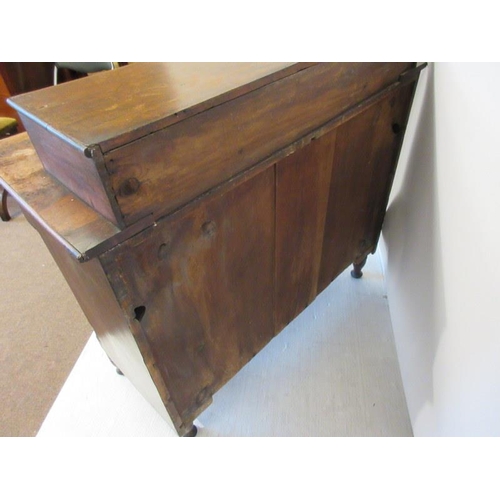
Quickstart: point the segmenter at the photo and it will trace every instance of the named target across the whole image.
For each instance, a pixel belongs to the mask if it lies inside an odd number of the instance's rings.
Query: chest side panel
[[[228,380],[273,338],[274,194],[274,169],[271,167],[222,193],[208,197],[205,201],[162,220],[158,224],[119,246],[104,257],[110,280],[124,309],[139,323],[174,403],[183,420],[194,418],[211,400],[212,394]]]
[[[337,130],[336,145],[333,162],[324,234],[318,292],[322,291],[329,283],[354,261],[360,259],[375,249],[380,232],[408,116],[414,87],[410,85],[396,90],[383,100],[341,126]]]
[[[280,331],[315,299],[317,292],[317,286],[320,267],[325,223],[336,134],[335,130],[308,144],[276,164],[276,326],[276,330]]]

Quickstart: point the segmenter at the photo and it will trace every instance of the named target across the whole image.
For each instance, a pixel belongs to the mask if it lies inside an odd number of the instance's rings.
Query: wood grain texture
[[[400,123],[405,124],[413,91],[413,85],[397,89],[389,96],[338,128],[337,133],[337,143],[333,164],[322,254],[318,292],[322,290],[352,262],[359,262],[376,247],[402,139],[403,128],[395,126]]]
[[[68,185],[75,181],[104,203],[115,198],[126,226],[122,230],[97,213],[103,209],[93,200],[95,211],[43,170],[26,135],[9,141],[5,147],[0,144],[0,170],[4,185],[12,190],[32,223],[41,233],[109,353],[124,373],[146,372],[162,405],[166,408],[179,434],[187,432],[194,418],[210,404],[212,396],[352,262],[359,262],[376,247],[415,85],[402,86],[395,82],[407,63],[347,64],[316,64],[242,94],[187,117],[174,116],[176,123],[102,155],[98,147],[84,150],[63,140],[61,149],[40,122],[31,130],[58,174]],[[76,176],[63,177],[75,167]],[[91,257],[99,258],[82,264],[77,263]],[[102,190],[94,189],[102,179]]]
[[[330,187],[330,180],[335,146],[336,130],[323,136],[276,164],[276,266],[275,301],[276,333],[283,328],[313,301],[317,294],[317,286],[321,260],[324,230]]]
[[[211,402],[212,395],[261,349],[274,336],[273,313],[274,211],[274,170],[270,168],[193,208],[189,207],[172,217],[168,218],[100,257],[123,309],[136,318],[153,351],[154,361],[167,385],[173,402],[184,423],[191,421]]]
[[[343,63],[332,63],[313,66],[228,102],[222,104],[106,154],[105,159],[111,183],[126,226],[151,213],[172,210],[284,147],[395,81],[408,64],[370,63],[351,64]],[[131,180],[138,181],[138,189],[121,195],[121,186]]]
[[[102,346],[112,361],[124,371],[129,379],[158,412],[182,435],[184,429],[173,407],[169,403],[169,396],[161,379],[153,368],[150,372],[146,366],[151,355],[147,343],[140,338],[134,338],[134,326],[119,305],[98,259],[83,263],[76,261],[44,227],[33,217],[29,213],[25,213],[28,220],[33,227],[37,229],[67,282],[89,322],[93,327]]]
[[[11,100],[13,106],[39,118],[43,122],[83,146],[99,144],[104,152],[129,142],[150,133],[267,84],[309,65],[308,63],[249,63],[134,63],[113,71],[93,74],[86,78],[16,97]]]
[[[78,81],[13,98],[10,103],[19,111],[45,167],[66,186],[110,221],[122,228],[150,215],[161,216],[183,205],[194,198],[259,162],[398,81],[400,74],[410,67],[411,63],[322,63],[168,64],[133,64],[112,72],[99,73]]]
[[[4,186],[23,208],[24,212],[29,212],[49,233],[53,234],[66,249],[77,259],[83,259],[86,253],[119,233],[119,229],[101,216],[97,212],[81,201],[45,171],[26,133],[22,133],[0,141],[0,184]]]
[[[407,409],[393,336],[380,259],[376,256],[368,260],[365,279],[353,281],[348,272],[344,273],[295,320],[215,395],[213,402],[197,419],[200,423],[199,437],[350,436],[412,436],[412,431]],[[43,437],[174,437],[175,433],[122,377],[117,377],[94,336],[92,336],[38,434]],[[166,448],[173,444],[164,440],[160,444]]]
[[[121,216],[113,197],[109,197],[106,189],[107,175],[103,173],[104,167],[99,157],[89,158],[85,156],[84,151],[65,141],[33,120],[23,116],[23,122],[26,129],[41,161],[47,171],[83,201],[115,225],[121,226]]]

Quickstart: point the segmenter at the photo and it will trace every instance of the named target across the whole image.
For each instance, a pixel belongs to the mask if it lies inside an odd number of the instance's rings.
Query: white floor
[[[378,255],[369,257],[362,280],[353,280],[347,270],[316,299],[314,303],[279,335],[214,396],[212,405],[198,417],[199,436],[408,436],[412,435],[396,354],[382,272]],[[174,432],[124,377],[117,375],[93,334],[39,431],[38,437],[70,436],[175,436]]]

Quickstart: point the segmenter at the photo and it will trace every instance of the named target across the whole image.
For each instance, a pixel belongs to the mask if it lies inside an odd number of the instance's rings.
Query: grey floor
[[[362,280],[353,280],[347,270],[316,299],[314,303],[282,332],[214,396],[212,405],[198,417],[199,436],[411,436],[412,432],[402,385],[379,258],[375,255],[369,257]],[[176,435],[125,378],[117,375],[93,334],[38,433],[38,437],[61,436],[171,436]]]

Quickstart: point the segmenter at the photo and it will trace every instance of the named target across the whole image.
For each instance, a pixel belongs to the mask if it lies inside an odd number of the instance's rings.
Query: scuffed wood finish
[[[159,413],[182,435],[189,430],[182,423],[170,401],[170,397],[160,376],[154,369],[148,344],[137,333],[135,326],[120,307],[98,259],[80,264],[30,213],[25,212],[27,219],[40,233],[46,245],[71,289],[88,320],[94,329],[101,344],[113,363],[121,369],[133,384]]]
[[[85,254],[119,233],[119,229],[102,217],[97,212],[81,201],[45,171],[26,132],[0,141],[0,184],[5,187],[21,206],[23,210],[29,212],[46,231],[54,235],[67,250],[79,260],[84,260]]]
[[[62,140],[48,130],[27,117],[23,117],[23,122],[40,159],[48,172],[82,200],[113,224],[121,226],[121,216],[114,198],[109,199],[101,178],[104,168],[103,162],[99,155],[99,150],[94,149],[90,150],[96,157],[92,158],[87,157],[83,150],[75,148],[72,144]]]
[[[157,217],[164,215],[264,159],[397,81],[401,73],[410,67],[410,63],[319,63],[246,65],[199,63],[184,65],[166,63],[162,65],[134,65],[73,82],[55,89],[46,89],[10,100],[30,129],[36,149],[46,167],[71,190],[112,222],[123,228],[151,214]],[[96,97],[95,89],[98,84],[103,93]],[[98,132],[104,125],[107,129],[104,136]],[[76,106],[74,101],[85,102],[85,106]],[[47,132],[52,133],[54,138],[47,140]]]
[[[317,294],[317,286],[320,267],[326,213],[335,144],[336,130],[313,142],[276,164],[276,304],[275,308],[276,320],[276,333],[282,329],[313,301]]]
[[[85,146],[99,143],[105,152],[177,122],[291,74],[312,64],[310,63],[227,63],[180,63],[134,63],[113,71],[93,74],[86,78],[15,97],[12,102],[16,108],[21,108],[29,115],[33,115],[55,130],[59,131],[76,143]]]
[[[160,371],[178,412],[185,423],[192,421],[211,400],[212,395],[274,337],[273,310],[274,218],[274,170],[270,168],[193,208],[187,208],[171,218],[166,219],[100,257],[123,309],[133,318],[150,344],[156,365]]]
[[[358,65],[338,64],[324,64],[314,66],[185,120],[163,130],[106,154],[105,159],[125,225],[129,225],[150,213],[172,210],[289,144],[387,85],[395,81],[406,66],[375,63]],[[138,188],[121,194],[122,186],[132,179]]]
[[[352,263],[360,264],[366,260],[366,255],[375,250],[380,232],[413,92],[412,86],[398,89],[350,120],[278,163],[276,167],[276,211],[277,227],[276,250],[276,327],[277,333],[299,314],[337,276]]]
[[[102,153],[134,141],[227,101],[233,100],[254,90],[308,67],[314,63],[147,63],[128,66],[112,72],[97,73],[88,78],[12,98],[9,102],[19,112],[45,168],[74,193],[111,222],[121,227],[148,215],[158,209],[141,188],[140,197],[145,209],[130,221],[123,218],[120,202],[134,196],[139,186],[154,181],[155,173],[151,162],[140,177],[120,178],[113,183],[113,174],[116,169],[112,157],[105,165]],[[185,197],[180,200],[173,200],[176,207],[186,201]],[[158,167],[164,169],[167,158],[163,157]],[[161,187],[163,197],[168,185],[164,183]],[[219,174],[214,180],[229,179]],[[170,201],[176,193],[169,193]],[[155,136],[155,142],[163,138]]]
[[[381,228],[402,139],[402,135],[409,113],[409,106],[413,93],[413,86],[407,86],[396,90],[389,96],[338,128],[327,212],[318,291],[322,291],[337,276],[353,262],[360,262],[366,255],[375,250]]]
[[[112,150],[104,148],[144,130],[115,122],[110,109],[110,141],[90,147],[82,146],[75,137],[57,143],[62,138],[38,118],[25,119],[45,164],[45,170],[25,134],[0,142],[0,182],[16,197],[29,220],[42,235],[110,358],[183,436],[193,433],[192,420],[210,404],[212,395],[306,307],[339,274],[354,262],[354,276],[358,278],[367,255],[376,249],[414,91],[413,72],[399,80],[399,73],[410,67],[411,63],[325,64],[284,65],[273,74],[270,65],[252,69],[259,77],[240,86],[236,73],[228,80],[197,84],[189,65],[177,68],[189,72],[184,95],[187,99],[198,85],[202,96],[179,114],[164,104],[173,114],[145,126],[151,133]],[[67,104],[54,101],[40,112],[45,117],[58,114]],[[71,190],[88,194],[85,204]],[[32,96],[23,102],[42,102]]]

